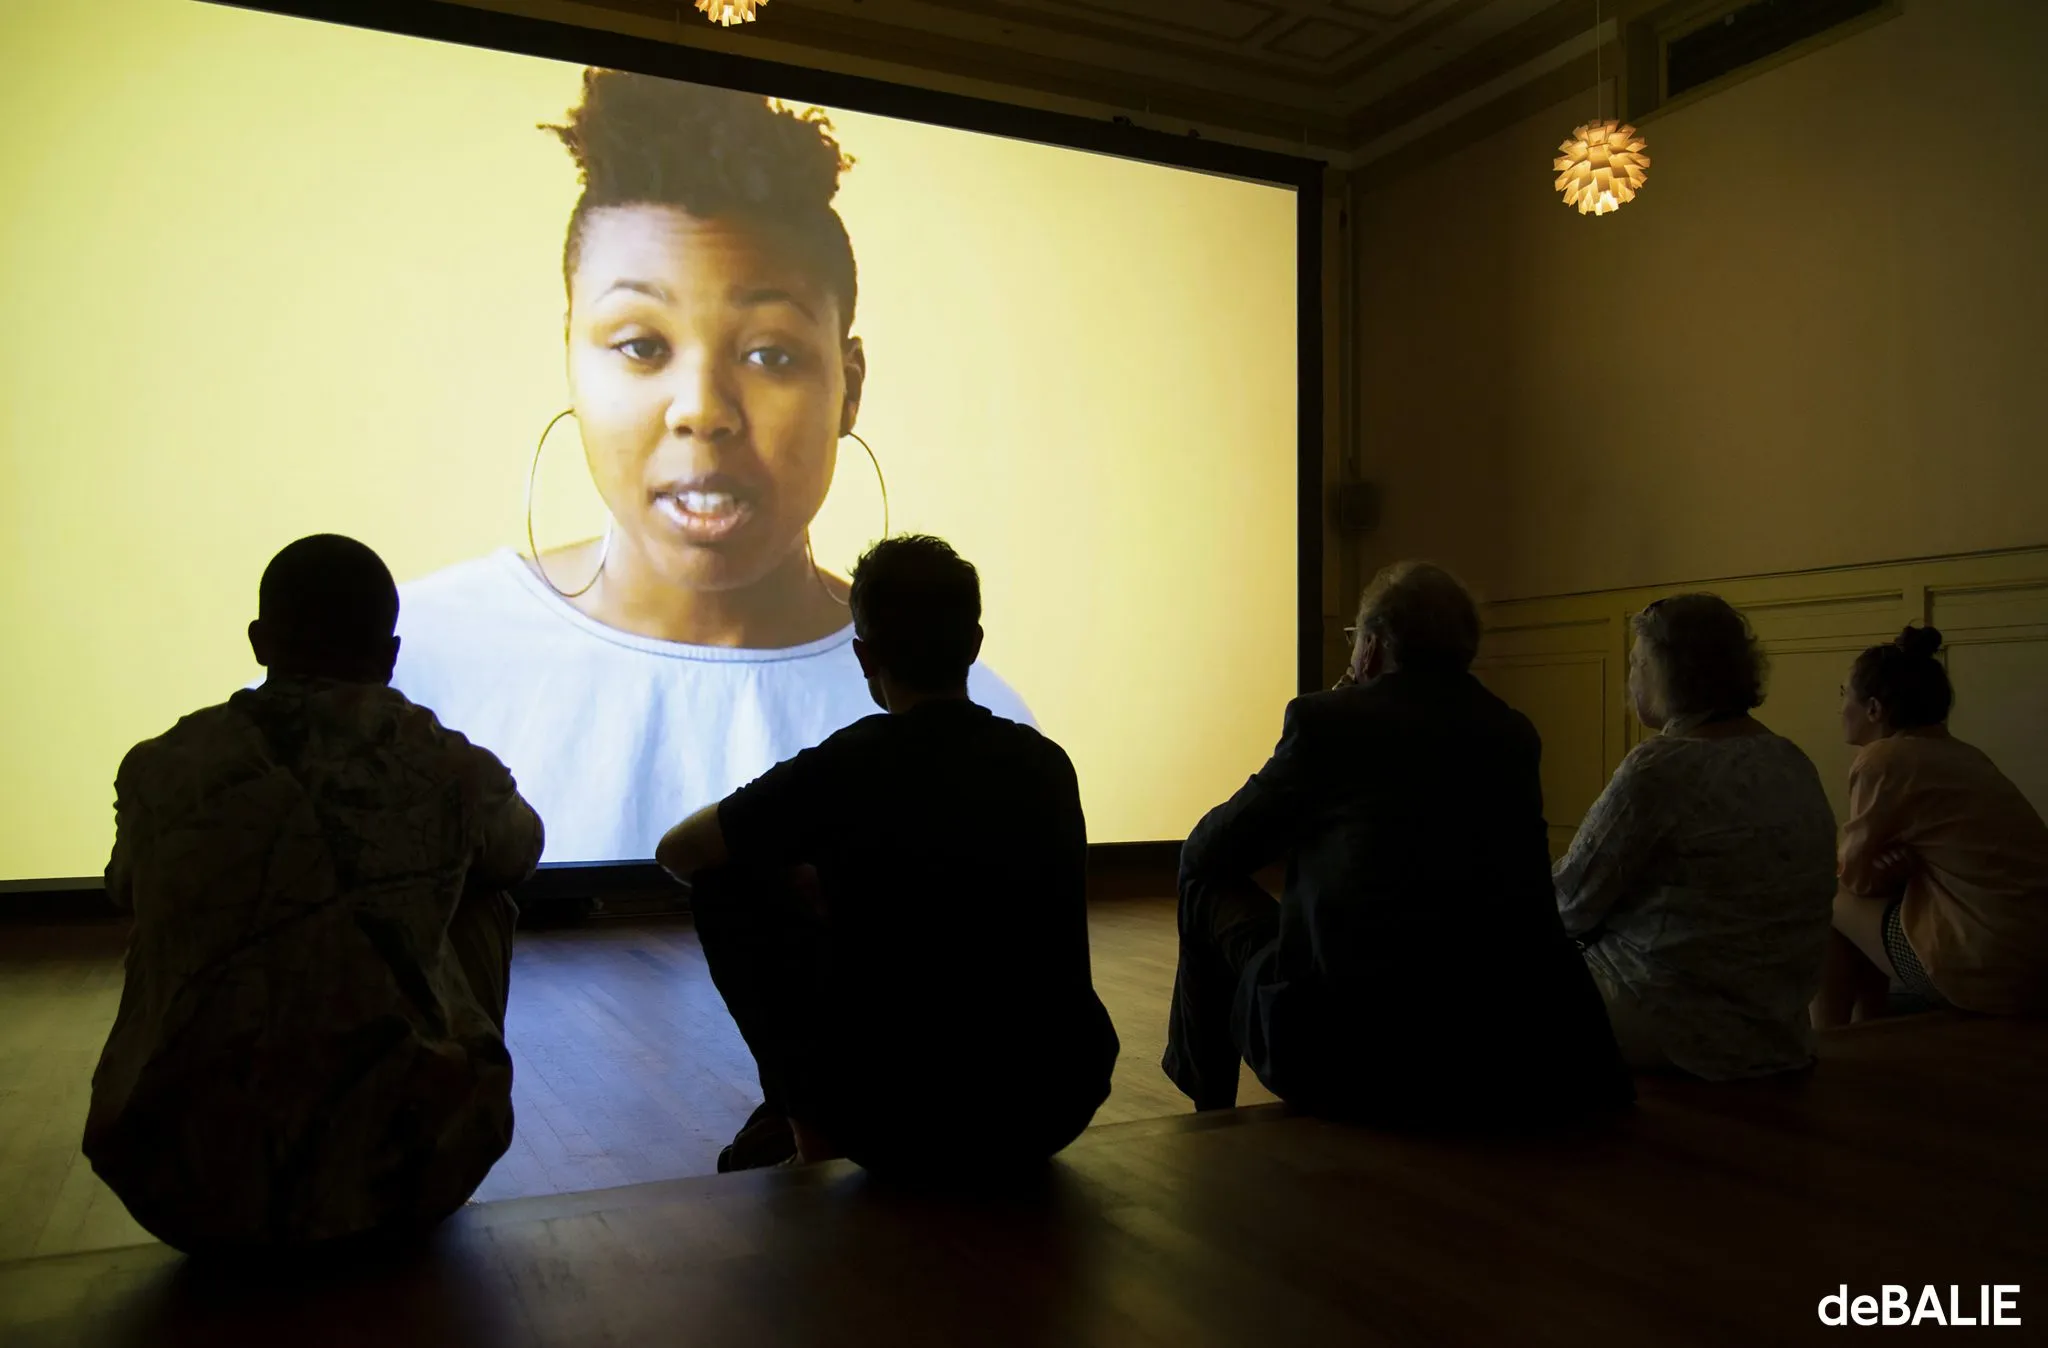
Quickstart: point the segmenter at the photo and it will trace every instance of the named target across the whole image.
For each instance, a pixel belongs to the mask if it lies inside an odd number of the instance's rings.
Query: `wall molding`
[[[1624,755],[1645,737],[1626,696],[1630,618],[1658,598],[1701,589],[1717,593],[1745,612],[1773,664],[1761,720],[1800,745],[1815,762],[1839,817],[1846,805],[1846,770],[1853,752],[1839,739],[1839,685],[1860,650],[1891,638],[1908,622],[1938,625],[1957,692],[1954,732],[1988,752],[2044,812],[2048,812],[2048,545],[1516,598],[1482,605],[1487,629],[1474,672],[1535,722],[1545,741],[1545,797],[1554,848],[1562,849]]]

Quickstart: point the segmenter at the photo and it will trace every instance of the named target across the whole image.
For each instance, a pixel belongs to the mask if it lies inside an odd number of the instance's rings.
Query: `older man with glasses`
[[[1549,1121],[1628,1102],[1633,1096],[1599,997],[1555,911],[1539,774],[1541,743],[1531,723],[1484,688],[1470,671],[1481,631],[1476,604],[1453,576],[1428,563],[1406,562],[1382,570],[1362,596],[1347,673],[1334,689],[1292,701],[1273,757],[1229,800],[1208,813],[1185,842],[1180,865],[1180,954],[1163,1069],[1200,1110],[1234,1106],[1241,1059],[1282,1099],[1321,1112],[1398,1123],[1465,1125]],[[1263,867],[1286,863],[1286,892],[1277,902],[1251,879]]]

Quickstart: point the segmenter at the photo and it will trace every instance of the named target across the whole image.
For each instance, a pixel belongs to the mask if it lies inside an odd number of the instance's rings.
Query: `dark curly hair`
[[[1665,702],[1665,711],[1672,717],[1704,716],[1711,718],[1739,715],[1763,704],[1767,660],[1742,614],[1719,596],[1709,593],[1680,594],[1651,604],[1633,618],[1635,639],[1645,647]]]
[[[584,72],[582,99],[563,125],[542,125],[567,147],[578,165],[583,189],[569,221],[563,259],[565,282],[574,275],[588,215],[606,207],[640,204],[673,206],[699,218],[739,218],[774,234],[810,266],[839,303],[843,335],[851,327],[857,296],[857,272],[849,236],[833,204],[841,174],[853,165],[831,133],[830,121],[816,108],[801,113],[756,95],[595,67]]]
[[[1875,698],[1882,704],[1884,720],[1894,730],[1938,725],[1947,719],[1953,704],[1953,688],[1944,664],[1936,657],[1943,644],[1943,635],[1935,627],[1907,625],[1893,641],[1868,648],[1861,653],[1850,670],[1850,693],[1860,700]]]

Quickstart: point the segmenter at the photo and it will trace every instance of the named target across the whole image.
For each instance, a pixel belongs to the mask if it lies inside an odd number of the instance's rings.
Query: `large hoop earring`
[[[572,409],[565,409],[550,419],[539,437],[530,463],[525,502],[525,529],[535,569],[543,581],[563,599],[575,599],[589,592],[601,577],[608,557],[612,531],[608,521],[602,545],[598,564],[590,579],[581,587],[572,591],[562,589],[548,574],[535,538],[533,522],[533,509],[539,463],[548,437],[561,420],[574,414]]]
[[[876,475],[881,498],[883,515],[883,528],[881,537],[885,539],[890,536],[890,520],[888,491],[885,477],[877,456],[866,440],[855,432],[848,430],[845,437],[854,439],[865,452],[870,461]],[[817,566],[812,548],[808,527],[805,532],[804,541],[807,561],[820,588],[837,603],[844,607],[849,607],[849,601],[840,598],[826,582],[821,569]]]
[[[855,440],[867,454],[877,478],[883,513],[883,527],[881,537],[885,539],[890,536],[889,496],[885,477],[877,456],[866,440],[857,433],[849,430],[846,436]]]

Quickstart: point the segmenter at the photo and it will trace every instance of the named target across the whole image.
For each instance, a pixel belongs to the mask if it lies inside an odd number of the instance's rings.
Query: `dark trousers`
[[[1248,966],[1279,939],[1280,903],[1248,878],[1229,881],[1195,879],[1183,885],[1178,906],[1179,955],[1162,1068],[1175,1085],[1194,1102],[1197,1111],[1235,1107],[1244,1043],[1240,987]]]
[[[1115,1049],[1113,1032],[1094,1063],[974,1062],[978,1038],[944,1004],[926,1007],[927,1024],[905,1021],[901,1038],[882,1044],[841,1035],[840,1026],[873,1022],[872,1008],[841,999],[860,999],[860,979],[836,979],[830,952],[828,920],[789,872],[729,868],[697,878],[691,905],[710,974],[756,1061],[765,1101],[731,1148],[730,1168],[773,1163],[782,1138],[773,1126],[778,1115],[821,1129],[861,1166],[910,1178],[962,1180],[1040,1164],[1079,1135],[1106,1094]]]
[[[792,871],[729,867],[699,876],[692,889],[692,913],[712,980],[755,1060],[767,1115],[798,1118],[825,1128],[833,1110],[833,1057],[825,1035],[827,1008],[821,1003],[830,971],[825,920]]]

